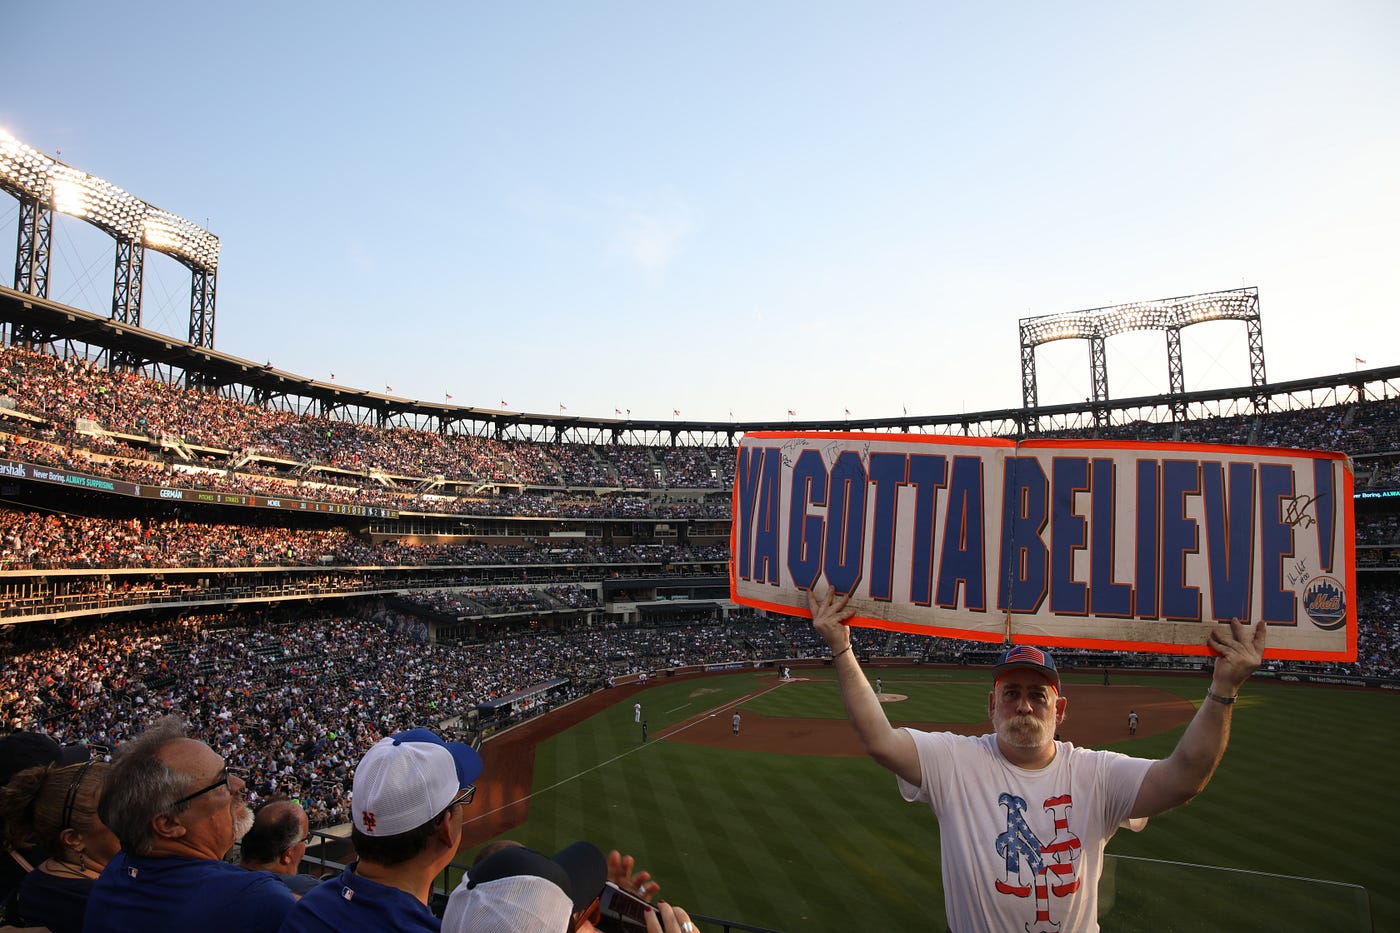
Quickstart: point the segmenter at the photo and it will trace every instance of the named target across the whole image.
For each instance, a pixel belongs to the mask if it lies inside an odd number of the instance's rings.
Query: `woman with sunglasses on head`
[[[19,847],[37,842],[50,856],[26,876],[18,889],[14,919],[26,925],[44,926],[55,933],[81,933],[89,891],[102,869],[120,848],[117,839],[97,816],[96,807],[110,765],[92,761],[68,766],[45,765],[20,772],[0,792],[0,814],[10,846]]]

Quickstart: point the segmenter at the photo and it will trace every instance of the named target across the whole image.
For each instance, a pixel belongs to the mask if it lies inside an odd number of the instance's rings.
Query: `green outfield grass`
[[[701,914],[790,932],[944,929],[937,824],[927,806],[903,804],[891,775],[870,761],[729,751],[654,740],[642,746],[629,699],[540,746],[530,820],[509,835],[550,852],[579,838],[632,853],[663,882],[663,896]],[[1185,808],[1155,818],[1143,834],[1119,833],[1108,847],[1113,858],[1102,889],[1113,909],[1102,920],[1106,931],[1366,929],[1367,897],[1376,930],[1400,930],[1400,885],[1385,842],[1400,815],[1393,781],[1400,772],[1400,696],[1252,681],[1237,707],[1230,751],[1206,794]],[[885,691],[907,694],[895,717],[907,721],[978,721],[985,718],[986,686],[974,672],[886,668]],[[697,714],[774,685],[772,671],[657,684],[638,695],[653,734]],[[743,702],[739,709],[790,717],[841,717],[840,697],[828,671],[800,672],[816,680],[788,685]],[[1180,735],[1180,730],[1108,746],[1143,757],[1164,757]],[[1204,691],[1203,678],[1149,678],[1139,682],[1197,701]]]

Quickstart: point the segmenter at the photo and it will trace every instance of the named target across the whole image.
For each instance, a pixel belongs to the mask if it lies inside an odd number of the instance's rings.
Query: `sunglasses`
[[[448,808],[459,805],[469,805],[473,800],[476,790],[475,785],[471,785],[460,791],[458,795],[452,799],[448,805]]]

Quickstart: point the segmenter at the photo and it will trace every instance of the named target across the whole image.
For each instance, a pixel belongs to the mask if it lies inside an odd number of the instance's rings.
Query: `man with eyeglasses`
[[[379,741],[364,755],[354,773],[352,801],[352,840],[358,859],[335,878],[326,880],[303,897],[282,926],[283,933],[323,933],[327,931],[440,931],[440,922],[428,908],[432,883],[456,855],[462,838],[465,807],[471,802],[483,765],[479,754],[466,744],[446,742],[428,729],[414,729]]]
[[[283,797],[268,800],[256,809],[252,827],[240,842],[239,865],[248,870],[270,872],[299,898],[320,883],[317,879],[298,871],[310,840],[308,817],[299,802]]]
[[[84,929],[88,933],[193,929],[204,933],[276,931],[296,902],[290,891],[265,872],[249,872],[221,860],[254,821],[244,798],[245,785],[213,748],[186,735],[186,725],[178,716],[168,716],[118,749],[98,806],[99,816],[118,838],[123,850],[110,860],[91,891]]]

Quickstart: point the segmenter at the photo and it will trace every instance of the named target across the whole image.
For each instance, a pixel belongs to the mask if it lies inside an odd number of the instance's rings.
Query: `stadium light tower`
[[[108,233],[117,244],[111,319],[140,327],[145,249],[167,254],[192,271],[190,343],[202,347],[213,348],[215,284],[220,247],[218,238],[190,221],[157,208],[106,181],[71,167],[24,144],[0,129],[0,187],[17,197],[21,205],[16,258],[15,289],[48,298],[53,216],[55,212],[78,218]]]
[[[1102,426],[1108,421],[1108,385],[1105,338],[1131,330],[1160,330],[1166,333],[1169,386],[1173,416],[1181,419],[1185,414],[1185,384],[1180,341],[1180,329],[1195,324],[1219,320],[1244,320],[1248,329],[1251,387],[1263,387],[1266,381],[1257,287],[1251,287],[1161,300],[1129,303],[1084,311],[1024,318],[1019,321],[1022,371],[1023,401],[1029,430],[1038,430],[1040,420],[1034,413],[1038,403],[1034,348],[1042,344],[1064,339],[1084,339],[1090,341],[1091,397],[1096,425]],[[1256,411],[1267,406],[1262,391],[1254,396]]]

